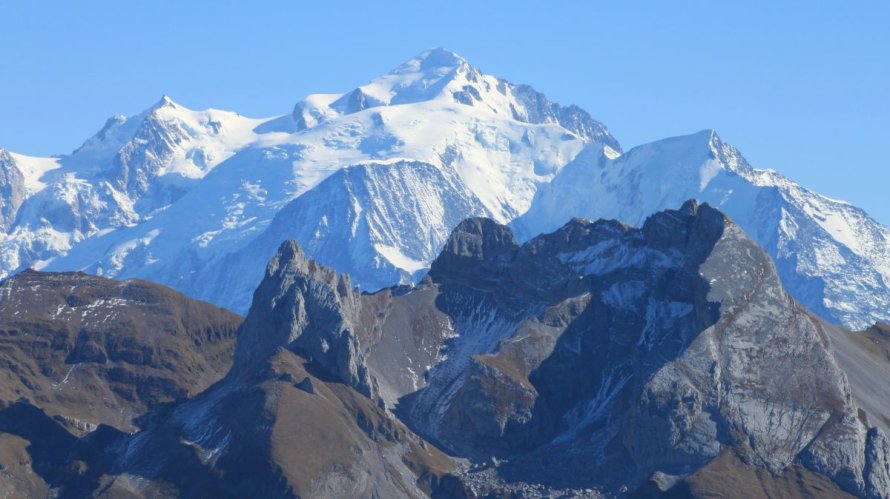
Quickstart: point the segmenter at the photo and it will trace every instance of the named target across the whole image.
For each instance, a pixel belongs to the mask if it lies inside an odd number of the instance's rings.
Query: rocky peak
[[[314,279],[328,282],[336,279],[336,272],[332,269],[328,267],[316,264],[316,262],[305,255],[302,249],[295,241],[289,240],[283,242],[279,248],[277,253],[267,266],[265,277],[268,279],[278,276],[291,275],[300,275]],[[348,282],[349,276],[340,276],[342,281]]]
[[[665,250],[672,249],[688,251],[691,246],[695,246],[699,254],[710,251],[714,243],[720,236],[728,219],[723,214],[706,203],[700,205],[696,200],[692,199],[685,202],[679,210],[666,210],[650,216],[644,223],[641,230],[648,243],[653,247]]]
[[[438,258],[432,263],[429,275],[435,279],[442,278],[453,278],[458,275],[468,277],[483,271],[483,269],[504,264],[509,260],[519,247],[515,240],[513,233],[509,228],[498,223],[490,218],[469,218],[459,224],[452,232],[450,236]]]
[[[279,347],[295,352],[308,359],[311,365],[325,375],[333,376],[367,396],[374,396],[371,380],[365,365],[358,338],[355,333],[360,309],[359,295],[353,288],[347,275],[338,275],[335,271],[308,258],[294,241],[285,241],[267,267],[264,279],[254,294],[254,299],[237,343],[235,357],[235,369],[252,369],[259,363],[267,361]]]
[[[529,242],[530,252],[536,254],[547,252],[551,253],[570,252],[579,251],[592,246],[602,241],[619,237],[634,229],[622,223],[614,220],[602,220],[592,221],[579,217],[575,217],[561,227],[551,233],[539,235]]]
[[[885,336],[890,337],[890,323],[882,322],[879,321],[874,324],[869,330],[877,334],[880,334]]]

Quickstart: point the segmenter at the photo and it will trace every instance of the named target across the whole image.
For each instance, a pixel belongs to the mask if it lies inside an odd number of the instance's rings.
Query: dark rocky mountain
[[[35,473],[62,495],[380,497],[890,497],[890,449],[887,442],[890,407],[890,332],[883,324],[858,334],[824,322],[795,302],[782,287],[770,258],[730,220],[710,206],[687,202],[681,209],[655,213],[638,230],[614,221],[573,220],[557,231],[517,245],[510,229],[485,218],[462,221],[420,285],[361,295],[346,277],[309,259],[294,242],[284,243],[270,263],[239,334],[231,371],[201,393],[148,412],[133,435],[107,425],[80,436],[28,403],[13,404],[0,414],[0,421],[34,420],[32,427],[6,430],[4,451],[18,459],[33,459]],[[33,439],[33,425],[41,425],[40,439]]]
[[[790,480],[786,474],[799,473],[806,478],[792,480],[800,495],[815,494],[824,488],[814,474],[833,480],[834,492],[883,497],[890,493],[886,440],[887,398],[869,397],[863,386],[881,385],[885,378],[845,373],[854,362],[838,363],[831,344],[842,344],[859,356],[861,340],[812,316],[783,290],[770,259],[737,226],[712,207],[687,203],[678,211],[661,212],[649,218],[639,231],[615,222],[574,220],[557,231],[518,246],[508,229],[483,219],[469,220],[458,227],[424,283],[408,293],[391,297],[381,310],[409,310],[413,317],[432,317],[421,330],[426,349],[437,357],[411,354],[412,332],[397,313],[377,314],[381,341],[365,340],[372,377],[380,380],[385,401],[417,432],[451,452],[478,461],[493,455],[499,466],[465,473],[462,478],[472,489],[495,493],[526,491],[517,482],[615,493],[655,487],[669,491],[695,482],[701,495],[710,494],[697,472],[718,465]]]

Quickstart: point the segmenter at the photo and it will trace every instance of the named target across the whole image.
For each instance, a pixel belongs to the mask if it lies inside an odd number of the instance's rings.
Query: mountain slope
[[[192,300],[169,288],[138,280],[120,282],[79,273],[47,273],[26,271],[0,283],[0,359],[9,369],[4,372],[0,384],[0,401],[5,405],[24,397],[78,431],[104,423],[127,431],[135,428],[132,420],[152,406],[184,398],[202,391],[225,374],[231,365],[235,334],[242,321],[239,316],[209,304]]]
[[[131,432],[137,429],[146,413],[193,396],[223,377],[231,366],[236,332],[242,321],[239,316],[214,306],[189,299],[171,289],[142,281],[120,282],[78,273],[44,273],[25,271],[0,283],[0,497],[55,496],[58,479],[81,476],[84,470],[55,446],[67,446],[79,438],[90,439],[110,430]]]
[[[594,150],[583,153],[537,194],[530,210],[513,223],[526,238],[555,228],[573,216],[613,218],[631,224],[639,224],[651,213],[673,206],[690,197],[708,202],[726,212],[769,253],[776,263],[783,284],[798,300],[824,318],[859,330],[887,317],[890,304],[890,229],[877,223],[861,210],[846,203],[826,198],[804,188],[774,172],[752,168],[737,150],[725,143],[711,130],[692,135],[668,139],[635,148],[619,158],[611,159]]]

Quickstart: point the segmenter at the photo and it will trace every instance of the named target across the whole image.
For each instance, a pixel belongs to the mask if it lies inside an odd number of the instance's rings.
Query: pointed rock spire
[[[318,369],[323,375],[334,376],[369,397],[374,397],[371,379],[361,351],[359,339],[355,334],[360,306],[359,295],[353,288],[348,275],[338,275],[335,271],[308,258],[296,242],[289,240],[284,242],[268,265],[264,279],[255,292],[253,303],[238,339],[235,355],[235,369],[251,369],[268,358],[279,348],[289,349],[306,358],[312,368]]]

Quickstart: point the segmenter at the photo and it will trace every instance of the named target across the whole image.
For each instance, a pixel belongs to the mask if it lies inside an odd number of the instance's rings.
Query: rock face
[[[45,482],[67,494],[87,495],[102,490],[139,495],[369,497],[549,497],[691,496],[890,497],[890,457],[887,440],[889,343],[882,324],[858,335],[826,323],[798,304],[783,288],[769,256],[734,223],[715,208],[689,201],[678,210],[659,211],[636,229],[615,221],[574,219],[556,231],[518,245],[510,228],[483,217],[460,222],[421,283],[362,295],[347,277],[308,258],[294,241],[282,244],[269,264],[238,337],[232,370],[221,380],[195,396],[144,416],[140,431],[129,436],[105,426],[79,438],[29,404],[17,403],[0,413],[0,425],[28,415],[48,438],[29,451],[40,455],[36,471]],[[80,363],[96,364],[109,352],[84,341],[72,350]],[[13,428],[8,439],[11,454],[22,454],[18,438],[36,438],[27,428]],[[19,490],[40,490],[41,485],[22,481]]]
[[[734,224],[716,209],[690,202],[677,211],[657,213],[636,230],[616,222],[574,220],[555,232],[518,245],[509,229],[488,219],[471,219],[459,224],[420,286],[355,297],[331,292],[337,281],[329,274],[322,278],[330,303],[341,303],[334,330],[348,329],[354,334],[340,354],[350,360],[337,378],[351,385],[365,365],[376,395],[417,433],[456,455],[484,462],[493,454],[501,461],[493,475],[491,470],[466,472],[461,480],[470,490],[523,491],[516,482],[540,483],[575,491],[594,488],[608,494],[624,488],[706,488],[707,481],[694,474],[719,458],[736,470],[751,469],[778,476],[797,472],[800,479],[762,483],[763,488],[784,487],[808,495],[826,485],[860,496],[887,497],[884,429],[873,422],[887,412],[858,404],[847,375],[836,359],[830,338],[846,341],[850,334],[817,319],[786,294],[768,256]],[[319,330],[319,339],[329,338],[331,327],[301,328],[300,337]],[[276,343],[300,350],[290,339]]]
[[[0,229],[7,231],[14,223],[19,209],[26,196],[23,173],[19,170],[14,159],[6,150],[0,149]]]

